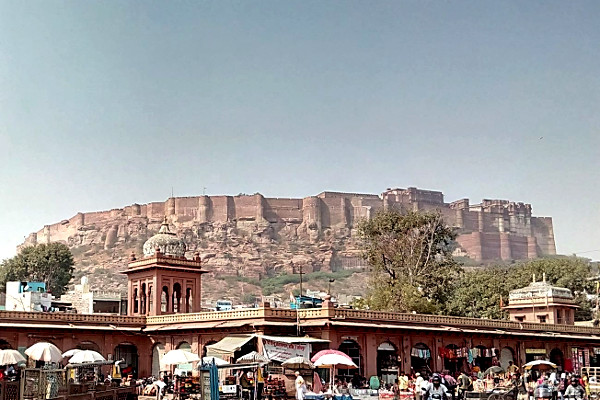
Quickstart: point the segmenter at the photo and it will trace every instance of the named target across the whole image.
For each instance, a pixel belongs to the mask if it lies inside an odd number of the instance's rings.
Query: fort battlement
[[[195,236],[206,225],[217,226],[225,224],[231,224],[256,231],[273,239],[282,233],[317,244],[323,237],[340,236],[352,237],[359,220],[372,217],[378,210],[392,207],[407,210],[440,211],[447,223],[457,229],[458,235],[459,252],[478,261],[524,259],[555,254],[555,244],[551,217],[532,217],[530,204],[493,199],[484,199],[480,204],[472,204],[465,198],[446,204],[443,192],[410,188],[389,188],[381,194],[347,193],[326,191],[314,196],[302,198],[266,198],[258,193],[252,195],[172,197],[163,202],[130,205],[123,208],[97,212],[78,213],[70,219],[46,226],[28,236],[23,245],[58,241],[74,246],[101,241],[105,249],[109,249],[119,242],[138,236],[146,236],[157,229],[165,216],[178,232],[190,232]]]

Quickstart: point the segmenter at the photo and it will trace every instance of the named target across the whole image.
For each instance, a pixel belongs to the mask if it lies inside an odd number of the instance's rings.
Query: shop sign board
[[[266,339],[263,339],[263,343],[265,355],[268,359],[281,362],[285,361],[293,357],[303,357],[306,359],[310,358],[311,345],[307,343],[287,343],[274,341]]]
[[[525,351],[526,354],[539,355],[545,355],[546,353],[546,349],[540,349],[530,348],[526,348]]]

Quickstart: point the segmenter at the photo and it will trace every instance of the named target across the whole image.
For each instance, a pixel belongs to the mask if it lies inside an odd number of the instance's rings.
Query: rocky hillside
[[[213,304],[218,298],[229,298],[238,302],[265,295],[274,295],[286,300],[293,289],[298,287],[300,268],[304,274],[305,289],[326,290],[330,279],[334,279],[333,288],[338,294],[359,295],[364,292],[364,278],[359,277],[364,269],[364,264],[360,258],[355,240],[349,237],[331,233],[317,241],[296,235],[289,235],[285,228],[276,233],[269,225],[236,221],[225,223],[206,223],[199,226],[188,227],[173,223],[170,228],[186,241],[189,258],[196,252],[200,253],[205,268],[210,272],[203,281],[204,303]],[[106,244],[113,220],[106,224],[89,226],[67,241],[73,253],[76,264],[76,282],[83,275],[87,276],[93,289],[126,291],[126,277],[118,272],[125,269],[132,251],[139,257],[142,253],[143,243],[159,229],[161,221],[148,221],[145,226],[122,240],[117,240],[111,245]]]

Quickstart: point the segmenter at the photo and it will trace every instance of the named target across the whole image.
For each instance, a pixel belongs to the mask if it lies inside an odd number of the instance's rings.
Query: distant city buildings
[[[51,311],[53,296],[49,293],[46,292],[46,285],[42,282],[29,282],[13,281],[6,283],[6,290],[5,309],[8,311]]]

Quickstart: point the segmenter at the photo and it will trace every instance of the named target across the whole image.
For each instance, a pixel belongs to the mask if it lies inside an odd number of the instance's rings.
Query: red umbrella
[[[325,355],[332,354],[341,356],[347,358],[348,360],[352,362],[352,359],[346,354],[340,351],[331,349],[328,349],[317,352],[311,359],[313,363],[321,357]]]

